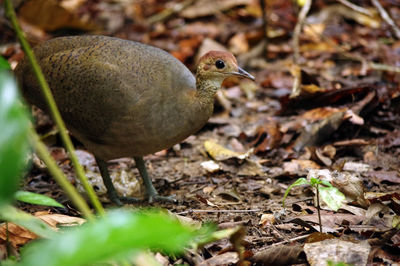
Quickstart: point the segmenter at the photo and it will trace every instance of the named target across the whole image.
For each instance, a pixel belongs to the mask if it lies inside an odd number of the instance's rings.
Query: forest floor
[[[283,265],[315,262],[332,249],[332,243],[320,240],[337,241],[334,250],[339,261],[347,257],[356,265],[372,263],[389,265],[400,261],[400,238],[399,227],[400,203],[400,39],[398,27],[389,25],[370,1],[356,1],[365,14],[336,1],[314,1],[304,20],[297,47],[295,41],[300,9],[291,1],[268,1],[264,14],[258,0],[195,1],[145,1],[85,1],[64,11],[74,14],[75,22],[59,20],[51,25],[29,20],[29,10],[22,7],[17,12],[33,44],[58,35],[71,34],[63,28],[73,28],[147,43],[167,50],[193,70],[196,58],[206,50],[227,49],[236,54],[240,66],[257,78],[255,82],[234,79],[226,81],[216,100],[214,115],[200,131],[174,147],[145,157],[147,168],[160,195],[174,195],[179,204],[154,202],[151,206],[162,207],[195,223],[213,222],[220,228],[244,226],[243,243],[245,260],[261,263]],[[25,181],[25,189],[50,196],[69,207],[65,209],[42,207],[21,204],[21,208],[30,212],[47,211],[74,216],[79,215],[61,189],[42,167],[36,159]],[[317,234],[320,230],[317,213],[315,189],[309,186],[294,187],[287,196],[284,209],[282,203],[285,192],[299,178],[318,178],[329,182],[347,197],[336,212],[321,202],[322,234]],[[227,239],[207,245],[196,254],[188,254],[177,260],[169,259],[169,263],[184,263],[204,265],[226,265],[238,263],[238,256],[231,242]],[[119,193],[143,197],[143,188],[132,159],[126,158],[110,162],[110,169]],[[106,201],[105,192],[93,156],[76,140],[79,158],[98,194]],[[46,139],[53,156],[72,181],[76,183],[70,162],[56,134],[51,133]],[[400,27],[400,3],[396,0],[380,2],[395,23]],[[40,111],[35,110],[38,131],[44,135],[54,129],[51,120]],[[9,45],[0,52],[15,64],[22,56],[19,46]],[[2,26],[4,33],[0,40],[3,44],[15,41],[13,31]],[[264,30],[263,15],[267,18],[268,30]],[[189,6],[180,10],[182,2]]]

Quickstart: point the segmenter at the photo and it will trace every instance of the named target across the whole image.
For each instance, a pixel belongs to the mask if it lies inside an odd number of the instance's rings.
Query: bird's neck
[[[214,98],[218,90],[221,86],[223,80],[214,79],[199,75],[197,76],[196,77],[196,94],[195,92],[196,97],[201,104],[212,105],[213,105],[214,101]]]

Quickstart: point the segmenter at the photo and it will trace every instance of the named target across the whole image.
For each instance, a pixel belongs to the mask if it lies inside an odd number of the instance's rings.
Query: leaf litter
[[[234,52],[242,66],[256,76],[256,86],[237,80],[227,80],[215,104],[215,114],[201,131],[171,149],[147,156],[147,166],[157,188],[162,195],[174,194],[179,201],[179,205],[163,204],[158,205],[196,222],[210,221],[222,226],[242,225],[246,229],[239,241],[220,241],[207,245],[189,259],[187,255],[176,262],[209,265],[245,264],[252,262],[260,264],[291,264],[308,262],[313,265],[326,258],[356,264],[389,262],[395,263],[400,261],[398,222],[400,213],[400,160],[400,97],[399,86],[400,43],[390,25],[379,16],[375,6],[368,1],[356,2],[368,12],[362,14],[343,4],[314,1],[305,21],[300,39],[300,55],[297,65],[293,65],[293,49],[291,37],[298,18],[295,3],[287,1],[266,1],[267,25],[263,28],[261,1],[173,1],[155,1],[145,0],[108,3],[101,1],[57,1],[42,8],[50,15],[55,10],[62,10],[63,16],[51,18],[57,21],[48,26],[44,20],[49,18],[37,16],[40,21],[29,20],[31,9],[22,8],[19,15],[24,21],[24,29],[32,42],[39,42],[57,35],[58,29],[73,28],[80,31],[99,29],[101,33],[151,44],[165,49],[194,70],[195,58],[205,51],[215,49],[229,49]],[[318,171],[347,197],[337,213],[322,205],[321,213],[323,227],[331,239],[316,238],[310,243],[311,235],[319,230],[314,190],[306,187],[295,188],[288,194],[286,208],[282,208],[282,199],[286,189],[298,178],[306,177],[312,171]],[[65,205],[67,209],[32,206],[21,203],[19,207],[31,213],[50,210],[48,221],[54,225],[60,214],[75,217],[79,215],[59,188],[37,160],[23,185],[29,191],[48,194]],[[143,196],[142,184],[130,158],[111,161],[111,171],[120,194]],[[52,150],[52,154],[72,182],[78,186],[71,169],[71,164],[55,135],[50,133],[45,140]],[[76,141],[77,146],[82,149],[78,155],[97,192],[105,194],[93,156]],[[11,45],[14,36],[6,26],[0,25],[4,33],[0,41],[9,47],[0,51],[14,67],[21,56],[20,47]],[[35,237],[19,227],[9,224],[8,229],[15,239],[11,241],[16,248]],[[39,111],[35,111],[39,133],[45,135],[53,129],[51,121]],[[394,18],[400,14],[400,8],[389,1],[382,1],[383,6]],[[269,36],[267,50],[263,55],[263,29]],[[296,97],[291,97],[295,80],[300,81]],[[337,255],[329,255],[326,250],[335,250]],[[65,16],[74,17],[72,21],[65,21]]]

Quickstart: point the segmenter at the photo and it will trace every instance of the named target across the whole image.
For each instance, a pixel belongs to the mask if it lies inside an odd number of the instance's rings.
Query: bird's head
[[[218,51],[211,51],[203,55],[199,60],[197,70],[197,77],[199,78],[212,80],[220,84],[228,77],[233,76],[237,76],[247,78],[251,80],[256,80],[253,76],[238,66],[236,59],[232,54],[228,52]]]

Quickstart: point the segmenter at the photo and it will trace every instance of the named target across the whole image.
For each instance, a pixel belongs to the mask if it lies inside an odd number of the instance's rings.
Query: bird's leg
[[[134,157],[135,162],[141,176],[143,180],[148,196],[149,201],[150,203],[154,201],[162,201],[177,202],[175,201],[177,200],[172,197],[166,197],[158,195],[158,194],[152,183],[151,179],[149,178],[143,158],[144,157]]]
[[[127,202],[138,202],[141,200],[131,197],[127,197],[125,198],[119,197],[117,193],[110,177],[107,165],[107,162],[97,157],[95,157],[97,165],[98,165],[103,181],[103,182],[106,187],[109,198],[112,202],[119,206],[123,205],[121,201],[121,199],[122,199]]]

